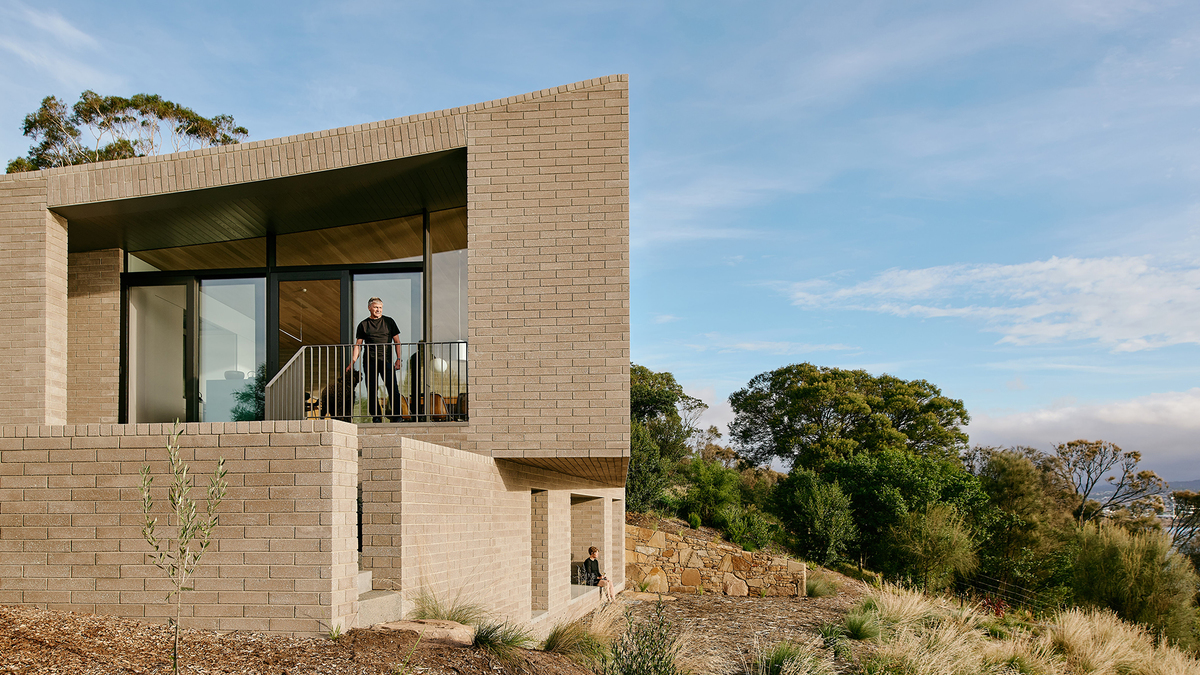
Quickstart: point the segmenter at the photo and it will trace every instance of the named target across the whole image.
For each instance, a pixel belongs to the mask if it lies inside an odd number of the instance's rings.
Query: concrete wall
[[[189,464],[197,488],[192,497],[200,501],[218,457],[225,457],[229,487],[213,545],[203,558],[193,591],[184,596],[185,627],[320,633],[334,625],[353,626],[357,610],[355,504],[357,473],[354,427],[338,421],[282,423],[188,424],[180,437],[181,459]],[[141,535],[140,468],[148,463],[155,478],[153,492],[160,536],[168,533],[166,491],[170,481],[166,450],[167,425],[82,425],[78,426],[4,426],[0,430],[0,602],[159,620],[175,614],[163,599],[171,587],[163,572],[147,562],[150,548]]]

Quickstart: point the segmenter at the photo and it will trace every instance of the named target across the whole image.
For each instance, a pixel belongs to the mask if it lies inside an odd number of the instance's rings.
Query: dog
[[[318,407],[320,418],[329,417],[343,421],[350,421],[353,413],[354,392],[362,377],[361,373],[356,370],[351,370],[352,376],[348,379],[345,371],[338,375],[334,382],[324,388],[319,396]]]

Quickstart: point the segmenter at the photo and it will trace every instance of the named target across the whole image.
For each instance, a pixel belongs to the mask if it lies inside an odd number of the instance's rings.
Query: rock
[[[474,630],[470,627],[456,622],[443,620],[416,620],[414,621],[400,621],[377,624],[371,628],[404,632],[411,632],[421,636],[421,642],[425,644],[436,644],[448,646],[469,647],[474,643]]]
[[[748,588],[746,582],[738,578],[727,574],[724,586],[724,593],[729,596],[745,597],[748,596]]]
[[[653,567],[643,580],[643,583],[648,583],[646,590],[652,593],[665,593],[669,591],[669,586],[666,573],[659,567]]]
[[[727,554],[722,558],[717,567],[718,571],[727,572],[733,571],[732,556]]]
[[[646,574],[645,570],[641,566],[634,564],[626,564],[625,571],[625,579],[628,584],[635,585],[641,582],[645,578]]]
[[[688,566],[693,555],[693,551],[689,548],[681,548],[679,551],[679,559],[678,564],[685,567]]]
[[[702,582],[700,574],[698,569],[688,568],[683,571],[681,579],[682,586],[690,586],[694,587],[699,586]]]
[[[752,567],[749,561],[743,557],[737,556],[739,557],[732,557],[731,562],[733,571],[749,571]]]
[[[661,531],[656,531],[647,539],[647,546],[662,549],[666,547],[666,541],[665,534]]]
[[[789,559],[787,562],[787,571],[794,574],[795,573],[802,572],[806,570],[806,563]]]

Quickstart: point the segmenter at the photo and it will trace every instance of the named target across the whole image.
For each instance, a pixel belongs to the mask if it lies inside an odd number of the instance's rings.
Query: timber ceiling
[[[119,247],[132,251],[199,245],[261,237],[270,232],[285,234],[395,219],[427,211],[443,211],[466,206],[466,149],[459,149],[276,179],[144,197],[59,207],[52,209],[68,220],[68,242],[71,253]]]

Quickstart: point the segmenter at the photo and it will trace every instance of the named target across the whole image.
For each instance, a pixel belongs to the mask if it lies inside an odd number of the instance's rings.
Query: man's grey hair
[[[383,301],[378,297],[373,297],[369,299],[368,303],[368,307],[369,307],[373,304],[378,303],[383,306]]]

